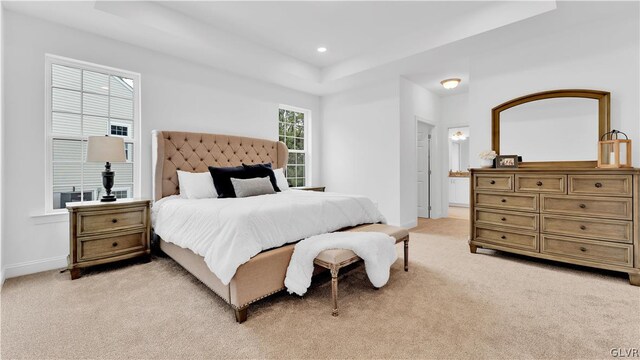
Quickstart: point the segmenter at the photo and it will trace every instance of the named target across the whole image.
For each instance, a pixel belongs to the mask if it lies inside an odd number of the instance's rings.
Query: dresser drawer
[[[537,214],[531,214],[505,211],[481,209],[475,209],[475,223],[479,225],[491,225],[495,226],[516,228],[531,231],[537,231],[539,218]]]
[[[139,251],[145,251],[146,247],[146,231],[130,233],[103,236],[97,236],[87,237],[79,240],[78,249],[78,260],[83,261],[116,256]]]
[[[475,241],[493,244],[514,248],[534,251],[538,252],[538,235],[534,233],[529,234],[516,232],[512,230],[499,230],[477,227],[475,229]]]
[[[480,174],[474,176],[474,186],[476,190],[501,191],[513,191],[513,174]]]
[[[547,213],[606,218],[610,218],[628,220],[632,220],[632,198],[598,197],[562,196],[542,194],[540,198],[540,205],[541,211]]]
[[[541,231],[547,233],[566,235],[580,237],[584,237],[602,240],[625,243],[631,243],[633,239],[632,231],[633,229],[633,223],[629,221],[610,220],[602,219],[595,219],[550,215],[543,214],[541,218]]]
[[[600,263],[632,267],[633,265],[633,245],[628,245],[611,243],[568,238],[555,236],[542,235],[541,248],[541,253],[556,255],[595,262]]]
[[[515,194],[511,193],[509,194],[476,192],[474,197],[475,197],[474,205],[477,207],[486,207],[503,209],[527,211],[537,211],[538,207],[538,195],[534,194]]]
[[[632,197],[632,176],[628,175],[609,175],[605,176],[595,175],[569,175],[569,180],[568,193],[578,195],[597,195]]]
[[[78,214],[77,230],[79,236],[109,232],[136,228],[141,227],[146,227],[147,217],[147,207],[136,207],[109,211],[102,211],[80,212]]]
[[[566,175],[523,175],[515,174],[515,191],[520,192],[554,193],[566,193]]]

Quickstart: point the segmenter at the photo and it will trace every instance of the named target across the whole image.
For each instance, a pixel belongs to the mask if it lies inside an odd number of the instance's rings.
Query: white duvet
[[[170,196],[157,201],[152,208],[152,221],[155,233],[164,240],[190,250],[203,257],[210,270],[226,285],[231,281],[238,267],[262,251],[313,236],[360,224],[384,222],[384,218],[370,199],[360,196],[308,191],[291,190],[274,194],[243,198],[184,199],[178,196]]]

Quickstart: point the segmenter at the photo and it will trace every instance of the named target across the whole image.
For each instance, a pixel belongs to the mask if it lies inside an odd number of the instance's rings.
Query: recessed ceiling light
[[[318,52],[323,53],[327,51],[327,48],[325,47],[318,47],[317,50]]]
[[[445,89],[452,89],[458,86],[461,81],[461,79],[457,78],[449,78],[451,79],[447,79],[443,80],[440,82]]]

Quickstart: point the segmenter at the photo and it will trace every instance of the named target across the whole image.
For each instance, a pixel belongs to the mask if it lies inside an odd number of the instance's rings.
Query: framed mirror
[[[523,157],[522,167],[536,167],[555,166],[596,168],[598,143],[600,136],[610,130],[610,92],[595,90],[553,90],[520,97],[504,103],[492,109],[492,147],[499,155],[518,155]],[[572,146],[566,146],[569,141]]]
[[[448,128],[449,156],[449,177],[468,177],[470,164],[469,161],[469,126],[463,127]]]

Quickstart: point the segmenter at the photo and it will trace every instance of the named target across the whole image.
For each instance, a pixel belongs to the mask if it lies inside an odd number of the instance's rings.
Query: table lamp
[[[87,162],[106,162],[105,171],[102,172],[103,185],[107,193],[102,197],[100,201],[105,202],[109,202],[116,201],[116,197],[110,193],[114,183],[115,172],[111,171],[111,162],[125,162],[126,160],[124,146],[124,140],[119,137],[111,137],[107,135],[103,136],[88,136],[87,155]]]

